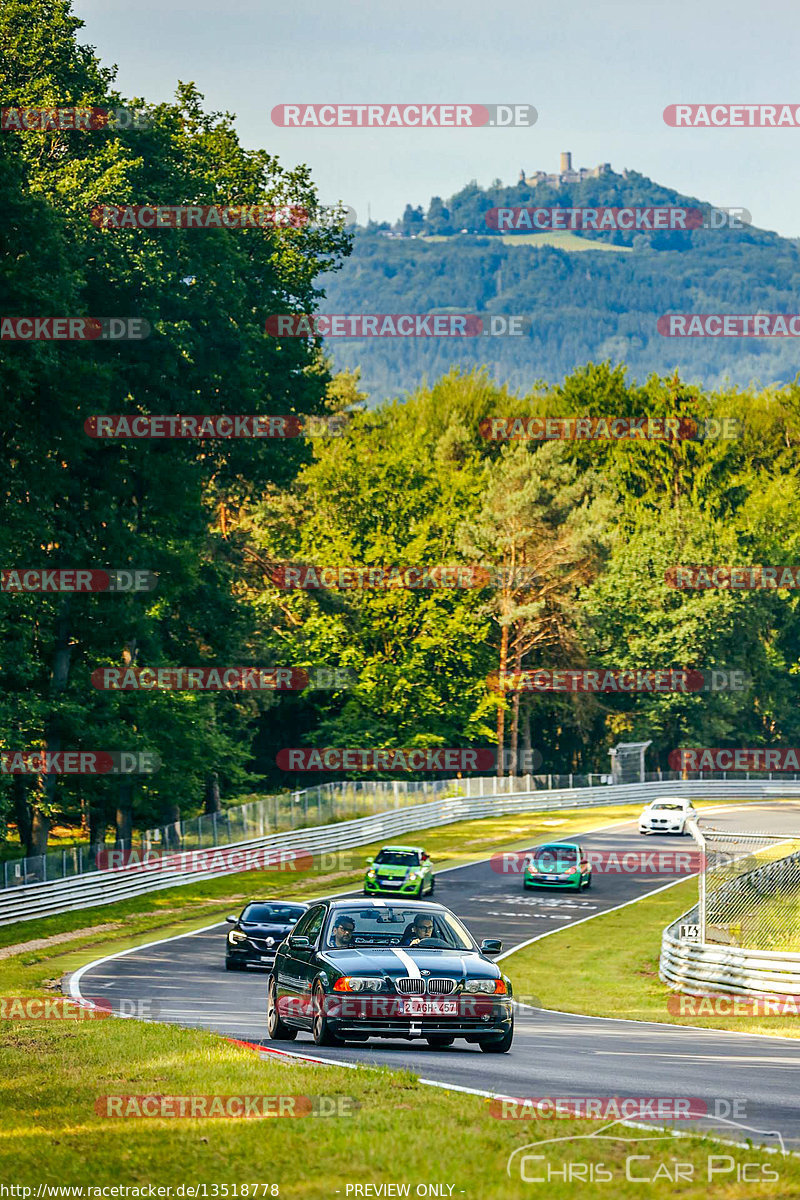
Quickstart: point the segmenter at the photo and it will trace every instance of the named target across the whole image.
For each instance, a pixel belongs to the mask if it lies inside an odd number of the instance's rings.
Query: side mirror
[[[428,861],[430,857],[427,853],[422,853],[421,858],[423,862]]]
[[[225,918],[226,923],[233,924],[237,923],[239,918],[234,915],[230,915]]]
[[[488,956],[500,953],[503,945],[502,941],[497,939],[483,939],[480,945],[481,953]]]
[[[366,863],[369,865],[373,863],[375,859],[371,857],[366,859]]]
[[[289,936],[289,944],[294,948],[309,948],[311,945],[311,941],[309,937],[303,935]]]

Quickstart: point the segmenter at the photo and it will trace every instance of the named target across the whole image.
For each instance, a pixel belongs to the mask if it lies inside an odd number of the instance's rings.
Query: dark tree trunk
[[[32,856],[35,852],[33,848],[32,810],[27,798],[28,782],[24,775],[13,775],[11,789],[14,818],[16,822],[20,840],[25,852],[26,856]]]
[[[214,772],[206,775],[205,791],[204,814],[220,813],[221,809],[221,803],[219,781],[218,773]]]
[[[130,847],[132,832],[132,818],[134,779],[130,776],[122,776],[119,781],[118,798],[116,814],[116,840]]]

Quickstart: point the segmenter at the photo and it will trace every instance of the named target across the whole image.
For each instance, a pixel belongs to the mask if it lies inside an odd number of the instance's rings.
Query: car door
[[[298,922],[287,939],[277,984],[279,995],[287,998],[291,1023],[310,1028],[311,1018],[311,985],[315,972],[315,945],[322,927],[327,910],[326,905],[315,905]],[[296,937],[305,937],[309,939],[309,946],[297,946]]]
[[[422,875],[420,893],[424,890],[429,890],[432,876],[432,866],[430,856],[424,852],[421,855],[421,867]]]

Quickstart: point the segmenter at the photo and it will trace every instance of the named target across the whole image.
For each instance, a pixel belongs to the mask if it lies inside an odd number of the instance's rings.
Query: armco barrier
[[[301,850],[313,854],[353,848],[423,828],[444,825],[463,820],[521,812],[568,808],[595,807],[629,803],[645,804],[659,796],[687,794],[694,798],[757,799],[800,795],[800,781],[758,780],[715,780],[699,779],[528,792],[485,796],[453,797],[329,825],[298,829],[225,847],[226,852],[259,848],[279,850]],[[160,869],[156,873],[139,865],[95,872],[65,880],[24,885],[0,892],[0,926],[70,911],[103,905],[145,893],[236,872],[228,865],[210,869],[169,871]]]
[[[697,906],[664,930],[659,969],[660,979],[674,989],[694,995],[721,994],[738,994],[742,995],[765,994],[800,995],[800,953],[749,950],[738,947],[703,945],[679,938],[675,932],[680,924],[697,921]]]

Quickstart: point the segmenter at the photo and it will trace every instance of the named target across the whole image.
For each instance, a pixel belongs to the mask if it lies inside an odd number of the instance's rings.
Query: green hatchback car
[[[525,857],[523,871],[523,884],[525,889],[536,887],[580,890],[591,886],[592,876],[591,864],[583,848],[577,843],[550,843],[537,847]]]
[[[430,895],[434,893],[435,881],[430,857],[421,847],[397,846],[384,846],[374,859],[368,859],[363,888],[364,895],[397,894],[419,898],[424,894]]]

